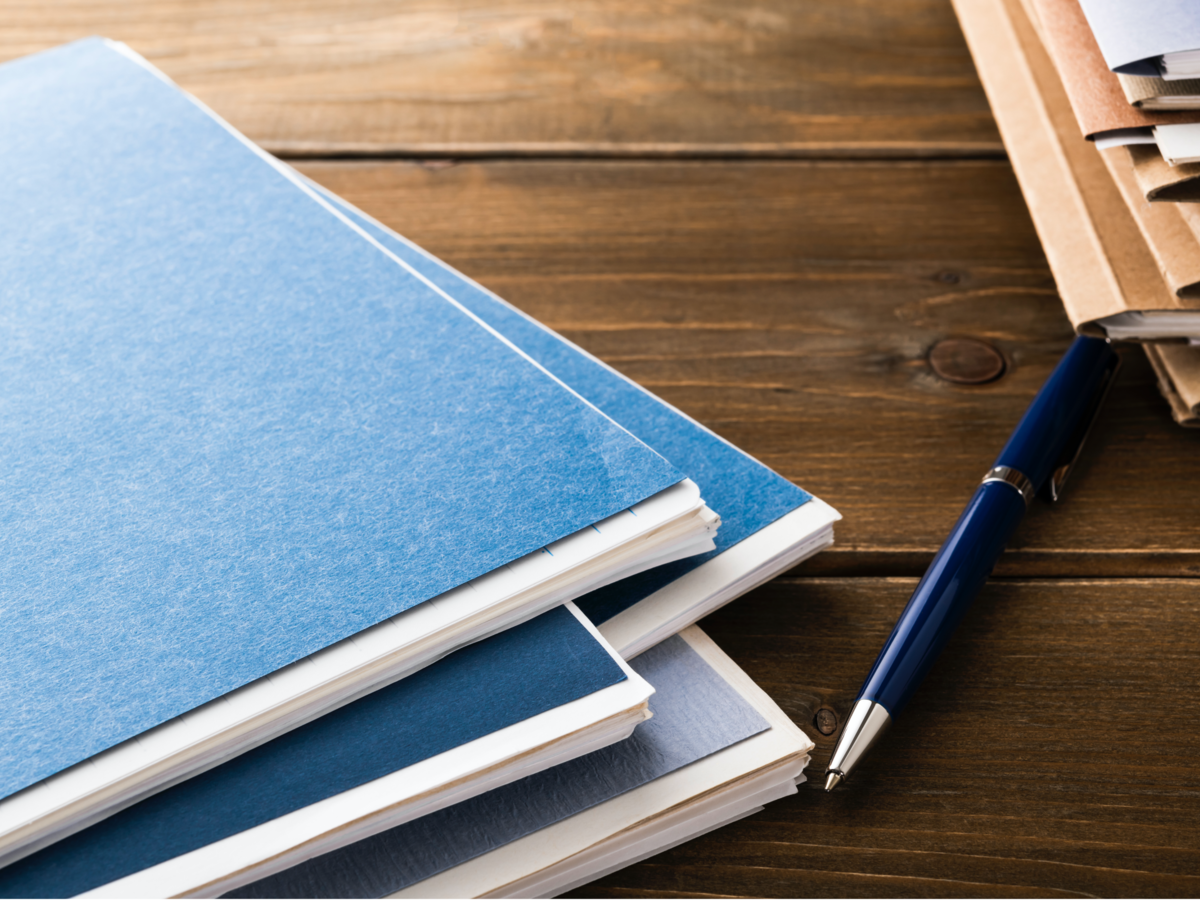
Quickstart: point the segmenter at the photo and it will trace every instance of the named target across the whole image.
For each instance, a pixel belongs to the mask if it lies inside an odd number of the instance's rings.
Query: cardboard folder
[[[1024,0],[1024,10],[1038,34],[1061,79],[1081,131],[1089,139],[1114,130],[1196,122],[1196,110],[1152,111],[1133,106],[1120,76],[1110,71],[1077,0]],[[1138,144],[1127,147],[1132,160],[1135,180],[1144,198],[1151,201],[1192,201],[1200,199],[1200,164],[1188,163],[1170,166],[1154,144]],[[1148,81],[1153,79],[1131,79],[1124,80]]]
[[[1129,106],[1115,75],[1107,67],[1077,0],[1023,0],[1024,10],[1055,66],[1083,131],[1109,128],[1127,120]],[[1170,290],[1183,299],[1200,293],[1200,219],[1189,205],[1161,204],[1151,206],[1135,171],[1136,160],[1163,161],[1156,147],[1135,145],[1126,147],[1111,147],[1100,151],[1108,170],[1142,233]],[[1148,171],[1153,167],[1143,164]]]
[[[1151,203],[1145,199],[1134,172],[1128,147],[1112,147],[1099,152],[1143,237],[1169,290],[1183,300],[1200,297],[1200,218],[1191,204]]]
[[[1018,0],[954,0],[954,4],[1059,288],[1068,316],[1079,333],[1102,335],[1098,321],[1110,315],[1139,310],[1195,308],[1195,301],[1172,292],[1116,180],[1105,169],[1120,171],[1120,153],[1154,148],[1114,148],[1107,160],[1079,138],[1066,93],[1029,18]],[[1179,342],[1145,345],[1176,421],[1186,425],[1200,425],[1200,349]],[[1188,207],[1176,207],[1192,235],[1195,215]],[[1177,246],[1186,246],[1187,236],[1173,229]],[[1167,242],[1158,244],[1160,258]],[[1150,223],[1147,231],[1163,230]]]
[[[1161,216],[1147,214],[1139,224],[1097,150],[1081,139],[1066,91],[1019,0],[953,0],[1017,176],[1053,272],[1069,319],[1079,333],[1104,336],[1112,322],[1127,314],[1195,312],[1200,318],[1200,301],[1188,290],[1173,290],[1142,232],[1166,232]],[[1174,282],[1181,289],[1193,284],[1195,273],[1182,265],[1172,268]],[[1186,244],[1188,227],[1171,223],[1176,243]]]
[[[1040,35],[1061,79],[1084,135],[1089,139],[1116,130],[1200,121],[1200,114],[1195,111],[1158,112],[1142,110],[1130,104],[1117,75],[1109,70],[1078,0],[1025,0],[1025,10]]]
[[[1160,391],[1169,403],[1173,417],[1179,424],[1189,427],[1200,427],[1200,348],[1180,343],[1167,344],[1146,344],[1145,349],[1157,377]]]
[[[1147,201],[1192,202],[1200,201],[1200,163],[1183,163],[1172,166],[1166,162],[1156,146],[1140,145],[1127,148],[1130,153],[1136,180]]]

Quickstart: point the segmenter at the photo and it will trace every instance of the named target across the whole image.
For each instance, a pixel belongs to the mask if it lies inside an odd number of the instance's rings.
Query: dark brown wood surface
[[[911,705],[847,789],[826,795],[815,781],[801,786],[799,796],[772,804],[762,813],[588,886],[579,895],[670,894],[924,896],[1194,896],[1200,892],[1200,818],[1197,814],[1200,695],[1200,593],[1189,579],[996,579],[988,585]],[[910,578],[788,578],[778,580],[710,617],[704,627],[818,741],[812,771],[820,772],[834,742],[811,727],[817,707],[846,710],[861,679],[916,583]]]
[[[343,2],[296,0],[20,3],[0,1],[0,60],[94,32],[127,41],[257,141],[300,162],[302,170],[553,326],[841,510],[836,547],[710,617],[703,626],[818,742],[811,771],[819,774],[836,735],[822,736],[812,719],[822,705],[842,716],[925,564],[1072,335],[947,0],[668,0]],[[1116,391],[1060,507],[1037,505],[920,694],[858,777],[831,796],[811,784],[761,814],[602,879],[577,895],[949,896],[1194,895],[1200,892],[1200,434],[1175,427],[1142,354],[1131,347]],[[983,385],[956,384],[935,375],[927,355],[940,340],[982,339],[1004,356],[1005,374]]]
[[[251,137],[273,151],[319,155],[338,152],[406,154],[454,153],[781,155],[997,155],[1002,147],[952,12],[945,0],[761,0],[752,4],[715,0],[422,0],[151,0],[68,0],[49,4],[6,0],[0,3],[0,61],[95,33],[127,42]]]

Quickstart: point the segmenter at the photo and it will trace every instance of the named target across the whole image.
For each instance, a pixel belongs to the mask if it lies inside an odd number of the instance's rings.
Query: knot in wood
[[[1006,366],[1004,358],[993,346],[976,338],[947,338],[934,345],[929,352],[928,361],[931,368],[940,378],[953,383],[978,385],[993,381],[1004,373]]]
[[[814,718],[814,725],[821,734],[827,736],[831,735],[837,730],[838,722],[836,714],[832,709],[826,708],[821,708],[817,712]]]

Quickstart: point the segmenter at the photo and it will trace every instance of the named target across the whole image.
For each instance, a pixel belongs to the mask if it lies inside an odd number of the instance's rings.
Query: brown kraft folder
[[[1105,336],[1103,320],[1128,313],[1200,310],[1200,300],[1179,296],[1169,288],[1131,212],[1096,148],[1079,139],[1077,123],[1064,87],[1019,0],[954,0],[954,4],[1069,318],[1078,333]]]
[[[1173,416],[1179,424],[1190,427],[1200,427],[1200,348],[1181,344],[1145,344],[1145,350],[1157,376],[1159,389],[1170,405]]]
[[[1161,78],[1133,76],[1118,74],[1117,78],[1126,97],[1130,104],[1136,107],[1149,110],[1155,109],[1165,111],[1200,108],[1200,79],[1190,79],[1167,81]]]
[[[1144,238],[1169,289],[1182,299],[1193,299],[1200,296],[1200,215],[1192,204],[1150,204],[1141,189],[1134,171],[1132,150],[1141,150],[1162,161],[1157,147],[1111,147],[1099,152]],[[1061,78],[1070,68],[1061,52],[1056,55],[1053,49],[1056,42],[1061,46],[1075,46],[1077,57],[1085,57],[1097,80],[1116,76],[1108,70],[1077,0],[1022,0],[1022,6],[1045,50],[1049,53]],[[1070,81],[1063,78],[1063,84],[1078,119],[1080,107],[1072,93]]]
[[[1097,133],[1113,129],[1195,121],[1186,117],[1196,112],[1171,112],[1149,113],[1134,109],[1130,104],[1120,76],[1111,72],[1107,67],[1077,0],[1025,0],[1026,13],[1038,32],[1062,79],[1083,133],[1090,138]],[[1182,202],[1200,200],[1200,164],[1186,163],[1172,167],[1164,160],[1156,145],[1132,145],[1127,148],[1132,159],[1136,180],[1146,200]]]
[[[1152,145],[1137,145],[1126,148],[1130,153],[1135,177],[1143,194],[1148,201],[1189,202],[1200,201],[1200,163],[1185,163],[1174,166],[1169,165],[1163,158],[1157,147]]]
[[[1197,232],[1200,221],[1192,204],[1152,204],[1146,200],[1137,182],[1127,147],[1114,147],[1099,152],[1151,252],[1168,289],[1181,299],[1200,299],[1200,239]]]
[[[1027,0],[1026,9],[1039,33],[1060,77],[1084,136],[1091,139],[1099,134],[1120,129],[1146,128],[1162,124],[1200,122],[1200,112],[1192,111],[1158,112],[1144,111],[1131,105],[1117,75],[1109,70],[1080,5],[1078,0]]]

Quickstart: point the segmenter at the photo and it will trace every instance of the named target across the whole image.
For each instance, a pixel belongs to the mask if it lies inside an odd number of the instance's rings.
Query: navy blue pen
[[[1078,336],[1040,390],[925,573],[869,673],[836,744],[827,769],[827,792],[849,777],[857,765],[909,701],[989,575],[1005,545],[1038,492],[1057,500],[1118,367],[1119,358],[1106,340]]]

